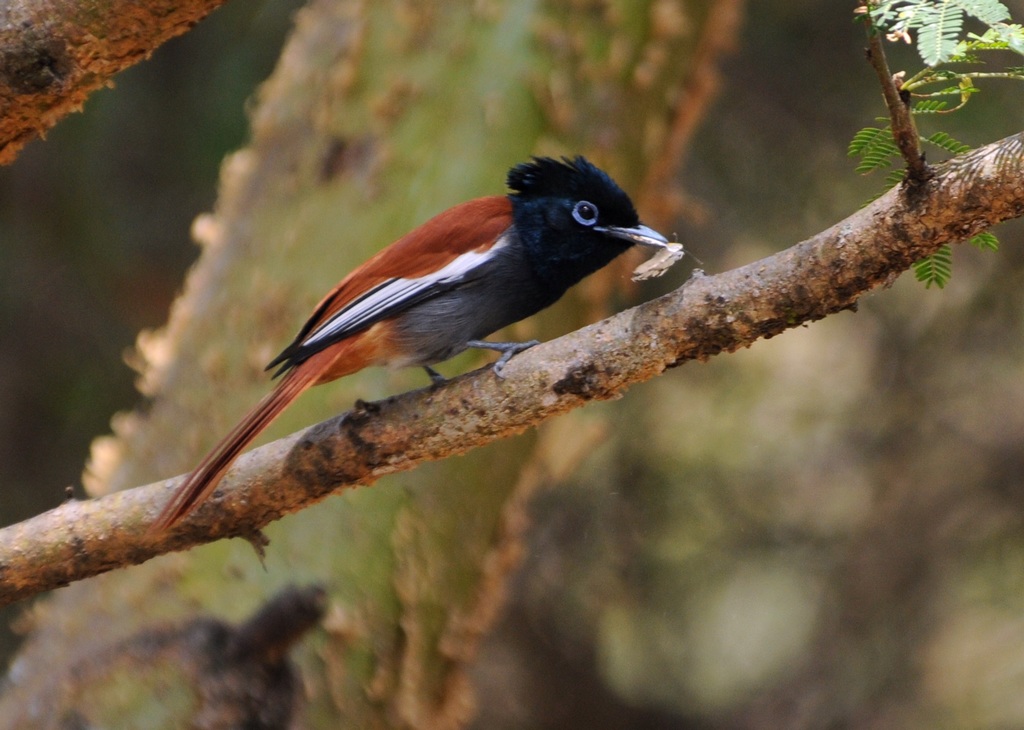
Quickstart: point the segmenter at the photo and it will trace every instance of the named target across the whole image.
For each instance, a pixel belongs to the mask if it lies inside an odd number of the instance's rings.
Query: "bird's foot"
[[[442,385],[447,382],[447,378],[429,366],[424,365],[423,367],[431,381],[432,385],[436,387]]]
[[[467,343],[468,347],[494,350],[500,352],[502,356],[493,364],[492,369],[496,376],[500,378],[504,378],[502,371],[511,358],[517,354],[537,345],[541,343],[537,340],[533,340],[521,342],[491,342],[479,340],[472,340]]]

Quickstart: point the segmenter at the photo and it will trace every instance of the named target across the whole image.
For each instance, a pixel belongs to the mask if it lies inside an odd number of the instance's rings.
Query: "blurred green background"
[[[188,233],[194,217],[213,206],[222,156],[244,144],[247,138],[246,104],[258,84],[272,71],[299,1],[280,2],[228,3],[186,34],[162,46],[150,59],[117,76],[115,88],[92,95],[82,113],[65,118],[43,140],[30,144],[11,166],[0,167],[0,343],[0,364],[5,374],[0,387],[0,524],[15,523],[60,503],[71,485],[81,498],[80,478],[92,438],[107,432],[114,412],[144,407],[133,385],[134,373],[126,363],[139,330],[161,326],[186,270],[199,254]],[[7,625],[21,609],[3,611],[3,655],[13,648]]]
[[[801,727],[793,718],[831,719],[831,726],[1012,727],[1024,725],[1024,356],[1022,225],[997,230],[1003,245],[997,255],[957,249],[953,283],[944,291],[926,291],[908,276],[864,301],[858,314],[842,314],[734,355],[680,368],[628,395],[620,410],[594,405],[593,418],[608,430],[579,469],[536,499],[529,555],[514,585],[507,615],[485,645],[476,675],[483,698],[478,727]],[[212,206],[221,157],[246,142],[245,102],[272,68],[298,2],[235,2],[124,75],[0,172],[0,468],[0,519],[6,525],[59,503],[67,485],[77,485],[91,438],[106,432],[111,414],[140,405],[125,358],[139,329],[158,326],[197,251],[189,241],[191,219]],[[844,152],[853,133],[884,113],[876,83],[863,55],[864,41],[845,4],[769,0],[748,5],[741,41],[723,69],[724,87],[687,157],[680,183],[705,214],[678,221],[679,236],[712,274],[777,251],[840,220],[878,190],[880,178],[858,178]],[[933,125],[975,146],[1024,129],[1022,88],[991,82],[966,112]],[[894,49],[892,68],[918,65],[909,49]],[[662,288],[680,284],[686,272],[675,272]],[[1008,3],[1019,20],[1024,4]]]

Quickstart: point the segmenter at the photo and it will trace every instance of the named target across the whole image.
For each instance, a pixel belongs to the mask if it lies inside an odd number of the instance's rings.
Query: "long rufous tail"
[[[316,381],[318,373],[315,368],[299,367],[286,373],[274,390],[262,399],[243,419],[240,423],[211,450],[181,484],[150,527],[150,531],[158,532],[168,529],[194,510],[215,488],[224,474],[251,441],[257,437],[287,406]]]

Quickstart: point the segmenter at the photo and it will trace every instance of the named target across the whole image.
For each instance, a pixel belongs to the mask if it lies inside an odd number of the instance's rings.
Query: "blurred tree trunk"
[[[706,75],[687,88],[693,56],[723,49],[733,38],[738,3],[660,0],[636,3],[372,3],[318,0],[297,15],[295,32],[253,109],[253,144],[225,161],[217,210],[196,220],[194,232],[205,249],[163,331],[139,337],[140,388],[151,401],[146,411],[116,417],[115,436],[96,441],[88,485],[97,494],[186,471],[269,386],[262,366],[285,344],[322,293],[367,256],[432,214],[464,199],[501,191],[507,167],[533,154],[587,154],[666,219],[678,209],[671,191],[649,185],[648,170],[664,184],[666,147],[681,155],[680,140],[693,125],[679,114],[699,115],[711,91]],[[606,432],[602,420],[576,414],[534,433],[337,498],[272,526],[265,568],[244,541],[223,542],[68,587],[37,607],[30,617],[31,632],[0,703],[0,727],[58,727],[72,721],[108,727],[114,719],[141,727],[180,727],[201,701],[181,671],[128,658],[100,676],[75,669],[120,640],[159,621],[179,620],[201,608],[227,620],[238,621],[284,584],[325,582],[331,598],[324,627],[298,651],[306,701],[305,724],[326,727],[460,727],[475,714],[466,669],[503,600],[506,581],[522,550],[523,502],[534,489],[579,464]],[[425,384],[420,372],[367,372],[309,394],[267,434],[270,439],[348,407],[356,397],[374,398]],[[594,318],[618,277],[613,271],[515,332],[517,338],[554,336]],[[445,372],[478,366],[482,361],[465,355]]]

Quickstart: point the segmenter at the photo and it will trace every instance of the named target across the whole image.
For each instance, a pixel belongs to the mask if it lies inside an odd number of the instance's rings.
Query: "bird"
[[[641,222],[630,196],[605,172],[580,155],[573,158],[535,157],[508,170],[507,194],[476,198],[445,210],[387,246],[350,273],[321,300],[293,340],[268,365],[278,383],[184,478],[150,527],[156,533],[173,527],[207,499],[238,456],[283,410],[308,388],[338,379],[374,365],[423,367],[434,384],[445,379],[431,367],[470,348],[491,349],[501,354],[492,369],[500,377],[509,359],[538,342],[493,342],[482,339],[553,304],[572,286],[635,245],[663,248],[668,239]]]

